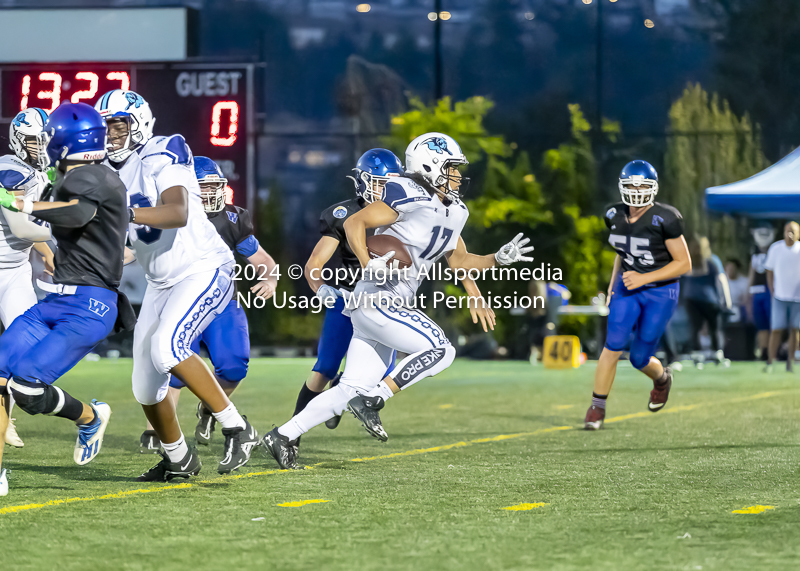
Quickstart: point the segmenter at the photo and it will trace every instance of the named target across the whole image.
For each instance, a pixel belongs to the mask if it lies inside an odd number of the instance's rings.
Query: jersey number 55
[[[652,254],[648,249],[649,245],[649,239],[612,234],[609,237],[609,243],[620,255],[624,254],[626,263],[632,266],[637,259],[642,266],[654,265],[654,258]]]

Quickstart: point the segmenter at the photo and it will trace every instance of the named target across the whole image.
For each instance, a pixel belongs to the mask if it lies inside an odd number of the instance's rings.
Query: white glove
[[[316,296],[320,298],[323,302],[326,307],[332,307],[338,297],[344,297],[341,291],[327,284],[323,284],[316,292]]]
[[[512,241],[502,247],[495,255],[495,259],[498,265],[509,265],[516,262],[528,262],[533,261],[532,257],[523,256],[534,250],[534,246],[524,247],[530,241],[527,237],[523,239],[523,234],[519,233]]]
[[[382,280],[385,276],[389,268],[388,268],[387,263],[394,255],[396,251],[389,251],[381,257],[370,259],[364,270],[364,275],[369,279],[375,279]]]

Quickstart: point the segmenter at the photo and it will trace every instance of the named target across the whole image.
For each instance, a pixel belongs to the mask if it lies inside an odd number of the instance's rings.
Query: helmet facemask
[[[623,203],[629,206],[636,207],[642,207],[652,205],[658,190],[658,184],[655,180],[646,178],[641,175],[633,175],[629,178],[619,179],[619,189]]]
[[[47,153],[47,145],[50,139],[47,133],[43,131],[34,137],[27,137],[24,145],[29,159],[22,159],[35,168],[41,171],[45,171],[50,165],[50,158]]]
[[[439,190],[447,197],[452,199],[456,199],[460,198],[469,186],[470,178],[463,176],[468,163],[457,161],[446,161],[441,167],[441,172],[434,182],[434,186]],[[441,190],[443,186],[444,190]]]
[[[20,159],[38,170],[43,171],[49,166],[49,159],[46,152],[46,146],[47,140],[43,137],[43,133],[36,135],[25,135],[17,133],[16,145],[12,145],[13,150]]]
[[[355,173],[355,177],[350,176],[346,177],[354,181],[356,188],[356,193],[368,204],[380,200],[383,196],[384,187],[391,177],[395,177],[400,175],[392,173],[386,176],[373,175],[365,171],[357,169],[353,169]]]
[[[211,175],[199,181],[200,193],[204,209],[206,213],[213,213],[220,212],[225,207],[225,191],[227,183],[227,179],[218,177]]]
[[[125,116],[116,116],[107,118],[106,121],[108,128],[108,142],[107,146],[109,159],[113,162],[118,163],[125,161],[135,149],[138,144],[135,140],[137,133],[141,139],[141,134],[137,130],[137,119],[131,115]]]
[[[751,230],[754,240],[757,246],[762,249],[768,248],[775,240],[775,233],[772,228],[762,227]]]

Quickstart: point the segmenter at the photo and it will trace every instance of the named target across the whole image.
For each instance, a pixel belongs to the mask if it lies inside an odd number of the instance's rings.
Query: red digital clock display
[[[20,110],[30,107],[39,107],[49,113],[64,102],[94,104],[100,96],[113,89],[133,89],[147,100],[156,119],[154,131],[156,135],[182,134],[195,155],[209,157],[220,165],[234,192],[233,203],[252,208],[254,177],[254,146],[250,112],[253,107],[253,66],[248,64],[172,64],[168,63],[104,64],[19,64],[0,66],[0,124],[4,124],[0,137],[5,139],[8,124]]]

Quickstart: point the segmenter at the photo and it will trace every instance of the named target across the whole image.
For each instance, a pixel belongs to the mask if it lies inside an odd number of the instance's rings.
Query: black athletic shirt
[[[604,220],[610,231],[609,244],[620,255],[622,271],[634,271],[638,273],[648,273],[662,268],[671,262],[672,258],[665,244],[666,240],[680,237],[684,231],[684,224],[681,214],[674,207],[656,202],[634,223],[629,222],[629,207],[622,202],[606,207]],[[647,285],[652,287],[678,281],[676,279]]]
[[[74,227],[74,223],[58,210],[36,212],[35,216],[50,223],[53,236],[56,241],[54,283],[73,285],[94,286],[117,290],[122,274],[125,240],[128,227],[128,212],[125,186],[115,172],[103,165],[86,165],[70,170],[53,188],[54,201],[68,202],[76,197],[79,201],[78,207],[91,212],[91,207],[96,210],[94,216],[80,227]]]
[[[349,276],[360,275],[361,269],[360,262],[349,246],[344,228],[344,222],[353,214],[361,210],[365,205],[364,200],[358,197],[332,205],[323,211],[320,217],[320,233],[324,236],[330,236],[339,242],[338,252],[341,258],[343,267],[348,270],[348,279],[341,283],[331,285],[352,291],[358,279],[351,279]]]
[[[237,206],[226,204],[224,209],[215,213],[208,213],[208,218],[212,223],[224,241],[233,252],[238,252],[248,258],[254,252],[247,254],[252,246],[251,242],[255,242],[255,249],[257,250],[258,244],[253,236],[254,230],[250,214],[247,210]]]

